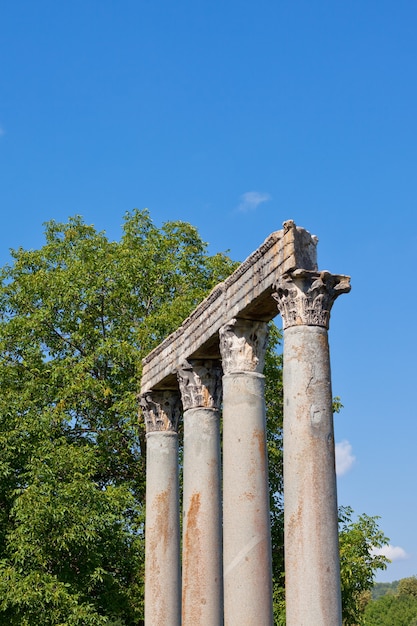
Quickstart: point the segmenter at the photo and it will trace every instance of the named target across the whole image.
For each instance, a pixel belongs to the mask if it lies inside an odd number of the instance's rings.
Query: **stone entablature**
[[[217,286],[183,323],[180,327],[147,356],[143,361],[142,384],[142,393],[154,389],[162,389],[177,388],[176,373],[185,361],[192,359],[220,358],[218,335],[220,328],[235,318],[244,318],[268,322],[277,315],[277,305],[272,296],[274,288],[281,276],[299,268],[311,271],[317,271],[317,257],[316,252],[317,238],[304,229],[296,226],[292,220],[284,222],[282,230],[272,233],[259,248],[240,265],[231,276]]]

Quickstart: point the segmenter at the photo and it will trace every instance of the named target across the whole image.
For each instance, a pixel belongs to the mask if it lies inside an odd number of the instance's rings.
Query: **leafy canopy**
[[[365,514],[360,515],[356,520],[352,520],[353,512],[350,507],[340,507],[339,512],[339,537],[343,622],[345,626],[354,626],[362,623],[362,618],[366,603],[367,595],[372,590],[375,574],[378,569],[384,570],[388,562],[386,557],[375,552],[375,548],[380,548],[388,543],[388,539],[378,527],[377,517],[371,517]]]
[[[380,591],[385,591],[385,595],[377,595],[376,599],[371,600],[366,607],[364,617],[364,624],[367,626],[390,626],[394,624],[397,626],[417,626],[417,578],[413,576],[402,579],[391,584],[378,583],[375,587]]]
[[[364,618],[364,622],[365,626],[417,626],[417,598],[412,595],[400,595],[388,594],[370,602],[365,609]]]
[[[210,256],[195,228],[183,222],[168,222],[159,229],[154,226],[146,210],[126,214],[120,243],[112,241],[76,216],[63,224],[52,221],[46,224],[46,243],[40,250],[12,250],[13,262],[1,270],[0,311],[0,474],[0,624],[38,625],[109,624],[114,617],[121,624],[137,624],[142,613],[143,573],[143,523],[145,446],[143,428],[137,425],[137,395],[142,357],[178,326],[212,287],[229,275],[235,266],[225,254]]]

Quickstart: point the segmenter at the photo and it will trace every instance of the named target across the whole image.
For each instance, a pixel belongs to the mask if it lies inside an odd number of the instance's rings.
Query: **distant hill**
[[[385,595],[390,594],[396,594],[399,582],[398,580],[390,583],[383,582],[375,583],[372,592],[372,599],[375,600]]]

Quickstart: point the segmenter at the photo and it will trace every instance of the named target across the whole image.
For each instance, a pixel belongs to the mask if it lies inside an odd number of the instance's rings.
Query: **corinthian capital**
[[[264,359],[268,336],[268,325],[264,322],[241,319],[233,319],[219,330],[220,344],[220,350],[222,358],[223,370],[225,374],[237,372],[255,372],[262,373],[264,364]]]
[[[195,408],[212,408],[219,409],[221,400],[221,382],[222,370],[219,362],[207,360],[193,360],[189,362],[187,360],[177,372],[183,406],[184,410]]]
[[[299,269],[282,276],[275,286],[276,292],[272,294],[278,304],[278,308],[283,320],[284,328],[299,325],[308,325],[321,326],[328,329],[329,325],[330,311],[333,303],[339,295],[350,291],[350,277],[342,275],[333,275],[326,271],[318,272]]]
[[[147,433],[158,431],[168,431],[177,432],[179,418],[181,411],[181,405],[179,395],[176,391],[151,391],[143,393],[139,397],[139,402],[141,410],[144,416]]]

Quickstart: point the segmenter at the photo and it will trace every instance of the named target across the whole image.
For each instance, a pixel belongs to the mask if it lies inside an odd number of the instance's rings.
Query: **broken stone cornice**
[[[317,238],[304,229],[296,226],[292,220],[284,221],[284,229],[274,232],[227,278],[216,286],[174,333],[170,335],[143,359],[142,392],[155,388],[176,387],[176,372],[181,363],[190,358],[219,358],[218,335],[219,329],[233,318],[244,318],[262,321],[268,321],[277,315],[276,303],[272,297],[273,286],[282,275],[298,268],[317,272],[316,248]]]

